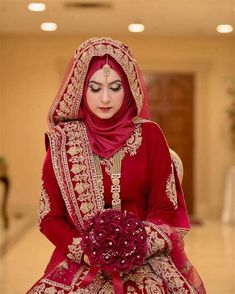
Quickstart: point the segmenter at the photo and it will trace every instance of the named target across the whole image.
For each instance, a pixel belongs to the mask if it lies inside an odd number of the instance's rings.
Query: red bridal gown
[[[148,238],[148,249],[145,262],[142,266],[135,268],[130,272],[122,275],[123,292],[131,294],[138,293],[179,293],[206,293],[201,280],[195,269],[184,254],[183,237],[189,229],[187,214],[183,195],[173,162],[169,152],[169,148],[158,125],[149,121],[137,124],[131,136],[122,148],[121,186],[121,204],[122,210],[131,211],[144,222]],[[43,277],[26,293],[57,293],[61,294],[70,293],[114,293],[111,275],[100,270],[92,282],[85,289],[79,286],[89,270],[89,266],[84,263],[80,242],[80,226],[83,220],[97,211],[97,200],[91,184],[95,176],[89,147],[89,143],[83,123],[75,121],[64,123],[56,127],[48,135],[48,146],[42,173],[42,186],[39,213],[39,223],[41,232],[56,246]],[[101,159],[103,177],[105,208],[111,208],[111,187],[110,168],[112,164],[112,159]]]

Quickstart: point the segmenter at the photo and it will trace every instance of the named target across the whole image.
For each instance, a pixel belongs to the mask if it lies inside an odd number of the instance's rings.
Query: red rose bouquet
[[[81,246],[84,252],[89,258],[91,267],[100,268],[113,274],[130,271],[136,266],[143,264],[147,250],[147,236],[144,225],[141,220],[135,217],[131,212],[109,209],[98,213],[92,218],[86,221],[84,225],[84,232],[82,237]]]

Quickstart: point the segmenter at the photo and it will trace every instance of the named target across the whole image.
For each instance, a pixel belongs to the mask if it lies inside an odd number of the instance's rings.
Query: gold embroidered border
[[[56,177],[64,200],[68,211],[76,226],[80,230],[82,227],[85,220],[91,217],[96,213],[104,209],[104,202],[102,197],[97,195],[98,187],[93,157],[86,131],[85,126],[83,122],[76,121],[74,122],[68,122],[56,127],[53,132],[49,133],[53,165]]]
[[[155,257],[149,259],[149,263],[152,267],[155,273],[161,276],[164,280],[167,286],[169,293],[180,294],[197,294],[196,290],[192,287],[175,266],[170,257],[168,256],[153,256]]]
[[[62,130],[57,126],[53,131],[47,133],[50,143],[51,151],[51,155],[54,172],[63,198],[68,212],[70,216],[73,220],[76,227],[81,229],[81,226],[77,219],[77,216],[80,222],[82,219],[79,212],[78,207],[76,204],[76,199],[74,196],[74,192],[70,193],[67,184],[66,175],[69,180],[68,166],[63,166],[62,156],[65,152],[65,142],[61,142],[66,140],[66,135],[62,134]],[[71,189],[71,184],[70,187]]]
[[[49,197],[44,187],[44,182],[45,181],[41,180],[41,192],[39,204],[38,215],[38,224],[40,228],[42,221],[47,214],[51,211]]]
[[[148,221],[144,221],[145,227],[148,237],[147,241],[148,247],[147,254],[147,258],[154,254],[156,254],[162,250],[165,246],[165,241],[167,245],[167,247],[166,245],[168,254],[172,249],[172,243],[170,239],[160,226],[156,225],[153,223]]]
[[[100,38],[94,38],[82,45],[79,48],[74,55],[74,60],[69,74],[64,84],[50,110],[49,117],[49,122],[51,127],[55,126],[54,118],[57,122],[66,119],[76,119],[81,100],[82,99],[84,82],[90,61],[95,56],[101,56],[108,54],[114,58],[122,67],[127,76],[132,93],[137,105],[138,114],[142,108],[143,102],[143,94],[137,71],[138,73],[136,62],[125,45],[120,42],[108,38],[104,39]]]
[[[84,277],[84,276],[89,270],[88,266],[84,265],[81,265],[78,270],[74,276],[70,285],[69,286],[62,283],[55,282],[54,280],[50,279],[50,277],[45,278],[42,278],[41,282],[54,287],[57,287],[66,291],[70,291],[74,289],[75,286],[78,281]],[[61,270],[69,270],[68,268],[64,268],[63,266],[64,262],[62,262],[61,265]],[[50,276],[50,274],[48,275]],[[45,293],[47,293],[46,291]]]

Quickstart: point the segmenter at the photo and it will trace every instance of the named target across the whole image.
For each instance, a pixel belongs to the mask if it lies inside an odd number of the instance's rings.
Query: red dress
[[[133,133],[122,148],[121,189],[121,204],[122,210],[130,211],[144,221],[148,239],[148,250],[145,263],[141,266],[122,276],[124,293],[206,293],[202,282],[195,269],[188,260],[184,252],[182,236],[189,230],[189,226],[185,204],[182,192],[175,168],[169,152],[169,148],[158,125],[149,121],[137,123]],[[80,288],[79,285],[90,268],[83,262],[80,241],[82,222],[98,211],[100,203],[95,194],[95,172],[93,166],[93,157],[90,149],[85,127],[82,122],[75,121],[61,124],[48,133],[49,143],[42,173],[42,190],[40,202],[39,217],[40,230],[55,246],[55,250],[45,271],[44,276],[26,293],[57,293],[61,294],[70,293],[113,293],[113,287],[110,275],[101,271],[87,288]],[[103,178],[105,208],[111,207],[111,190],[110,167],[112,163],[112,159],[101,159]]]

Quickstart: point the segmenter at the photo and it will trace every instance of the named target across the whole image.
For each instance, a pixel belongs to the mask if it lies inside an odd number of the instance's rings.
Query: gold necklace
[[[111,170],[111,179],[112,183],[111,187],[112,199],[112,208],[117,210],[121,210],[120,186],[121,170],[121,160],[122,162],[121,150],[119,151],[113,155],[113,164]],[[96,196],[102,197],[104,200],[104,193],[103,176],[100,161],[100,159],[98,155],[94,154],[94,160],[96,172],[98,188],[98,195]]]

